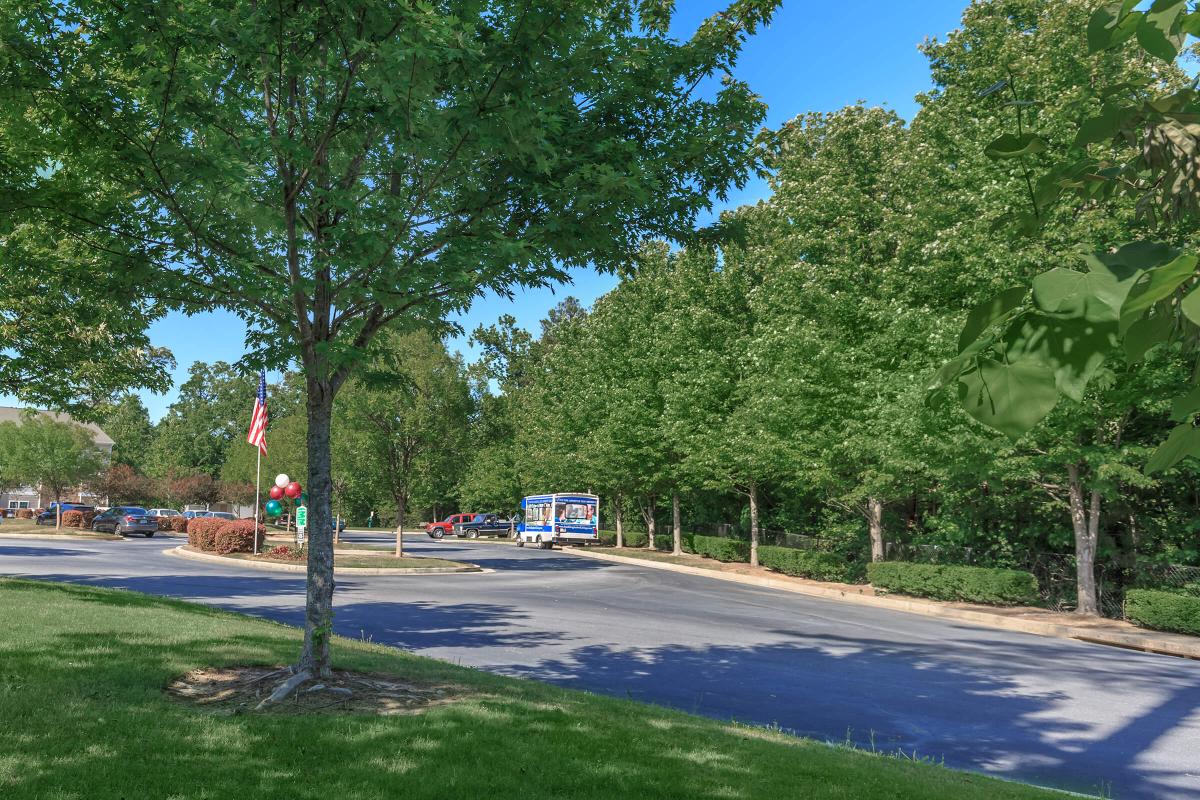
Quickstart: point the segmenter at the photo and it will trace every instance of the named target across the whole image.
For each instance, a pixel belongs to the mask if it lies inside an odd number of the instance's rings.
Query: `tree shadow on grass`
[[[4,665],[0,691],[6,721],[0,732],[6,796],[321,798],[402,796],[408,798],[487,797],[728,797],[732,786],[744,797],[776,796],[788,791],[783,775],[801,776],[810,797],[847,796],[845,791],[824,791],[838,782],[860,782],[863,798],[895,797],[895,786],[870,779],[870,762],[861,762],[863,776],[854,776],[831,752],[795,744],[765,743],[677,716],[564,693],[534,684],[517,684],[439,663],[342,645],[334,650],[339,666],[361,669],[387,668],[403,675],[435,675],[481,689],[483,695],[414,715],[313,717],[209,714],[166,698],[161,689],[170,678],[197,666],[277,662],[293,652],[297,633],[246,620],[212,619],[182,614],[176,603],[138,597],[138,613],[115,612],[96,589],[18,583],[26,593],[17,609],[11,638],[2,641]],[[30,623],[29,609],[51,609],[54,624]],[[102,599],[81,602],[90,593]]]

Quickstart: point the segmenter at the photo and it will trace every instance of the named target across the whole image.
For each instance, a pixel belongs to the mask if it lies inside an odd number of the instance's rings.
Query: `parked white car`
[[[153,508],[147,510],[147,513],[152,516],[171,517],[178,517],[183,516],[181,512],[177,510],[165,508]]]

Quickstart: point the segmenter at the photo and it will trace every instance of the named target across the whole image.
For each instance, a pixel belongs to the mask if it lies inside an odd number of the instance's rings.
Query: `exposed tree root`
[[[295,666],[267,667],[257,665],[194,669],[164,687],[167,693],[177,699],[218,714],[267,713],[297,714],[312,713],[358,713],[397,714],[414,713],[429,707],[455,701],[469,694],[458,686],[408,681],[399,676],[336,670],[327,678]]]
[[[257,706],[255,710],[260,710],[265,707],[280,702],[288,697],[306,682],[312,679],[312,673],[308,670],[303,670],[294,674],[286,680],[276,686],[272,693]]]

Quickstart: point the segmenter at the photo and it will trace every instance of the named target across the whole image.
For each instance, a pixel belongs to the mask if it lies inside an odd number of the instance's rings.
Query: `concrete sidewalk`
[[[870,585],[822,583],[778,574],[743,564],[726,564],[688,555],[680,558],[706,564],[701,566],[574,548],[570,553],[593,559],[701,576],[720,580],[934,617],[957,620],[999,629],[1063,638],[1200,660],[1200,638],[1179,634],[1147,630],[1122,621],[1100,618],[1085,618],[1029,607],[1002,607],[939,601],[895,595],[878,595]]]

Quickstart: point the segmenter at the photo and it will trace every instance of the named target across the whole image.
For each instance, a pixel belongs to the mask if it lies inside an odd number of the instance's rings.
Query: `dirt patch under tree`
[[[365,713],[387,715],[416,713],[426,708],[463,699],[466,693],[462,687],[451,685],[433,685],[405,681],[395,676],[335,670],[331,679],[309,681],[280,702],[264,703],[278,684],[289,676],[291,668],[264,666],[233,666],[235,667],[194,669],[166,685],[165,691],[173,698],[219,714],[238,714],[258,711],[281,714],[334,713]]]

